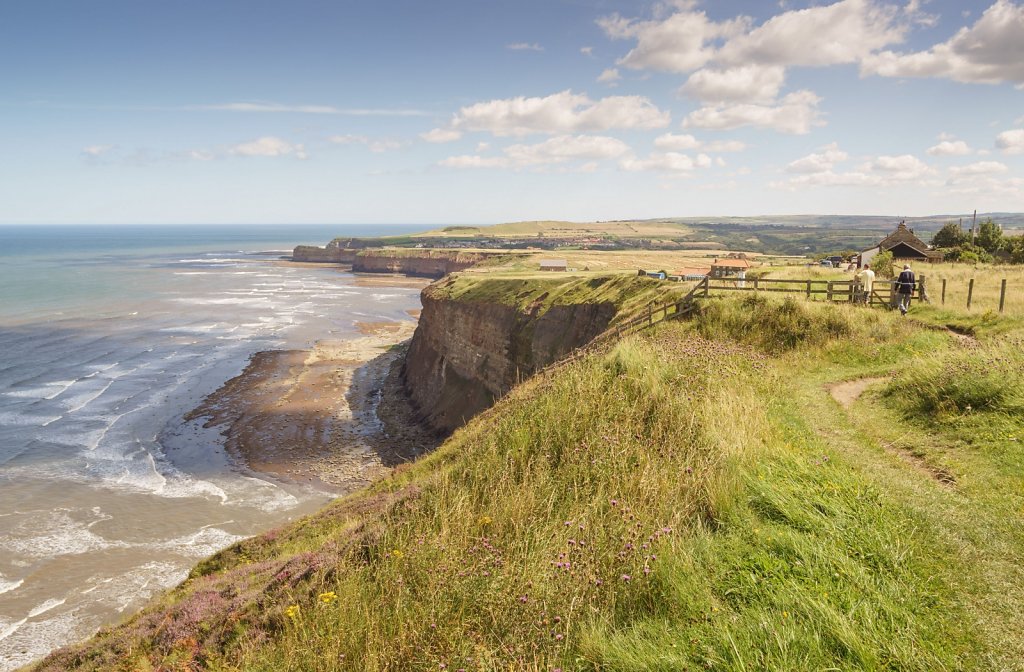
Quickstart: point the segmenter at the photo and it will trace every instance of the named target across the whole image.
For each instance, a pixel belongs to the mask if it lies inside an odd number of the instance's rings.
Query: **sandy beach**
[[[282,480],[309,484],[341,495],[359,488],[434,447],[437,440],[417,426],[398,379],[401,355],[415,328],[414,321],[356,323],[360,336],[346,340],[320,340],[309,350],[262,351],[253,356],[245,370],[203,401],[186,419],[207,418],[203,426],[221,428],[227,450],[247,468]]]

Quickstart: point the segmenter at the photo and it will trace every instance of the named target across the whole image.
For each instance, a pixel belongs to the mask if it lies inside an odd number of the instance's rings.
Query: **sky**
[[[806,214],[871,214],[897,216],[1024,211],[1024,0],[517,0],[380,0],[357,2],[342,0],[5,0],[0,3],[0,223],[364,223],[482,224],[541,219],[584,221],[665,217]]]

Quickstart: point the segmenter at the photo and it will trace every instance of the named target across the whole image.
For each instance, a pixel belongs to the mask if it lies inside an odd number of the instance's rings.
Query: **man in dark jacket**
[[[898,306],[902,316],[905,316],[909,308],[911,300],[916,284],[914,273],[910,268],[909,264],[905,264],[902,271],[898,277],[895,284],[895,290],[898,296]]]

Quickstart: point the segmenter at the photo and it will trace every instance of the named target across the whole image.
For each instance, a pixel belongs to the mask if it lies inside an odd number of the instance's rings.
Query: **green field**
[[[706,302],[690,321],[668,323],[525,383],[423,460],[297,524],[239,543],[199,565],[185,583],[123,626],[103,631],[90,644],[57,653],[39,669],[380,670],[1019,670],[1024,668],[1024,371],[1020,331],[979,323],[970,344],[942,329],[882,311],[750,296]]]

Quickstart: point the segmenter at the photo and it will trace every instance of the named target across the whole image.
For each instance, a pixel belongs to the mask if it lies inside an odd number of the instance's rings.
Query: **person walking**
[[[914,274],[909,264],[905,264],[902,271],[896,280],[895,287],[899,300],[898,305],[901,315],[905,317],[909,309],[912,296],[916,286],[916,282]]]
[[[873,285],[875,274],[871,269],[869,264],[865,264],[863,268],[855,277],[861,284],[861,290],[860,301],[870,305],[870,299],[873,289]]]

